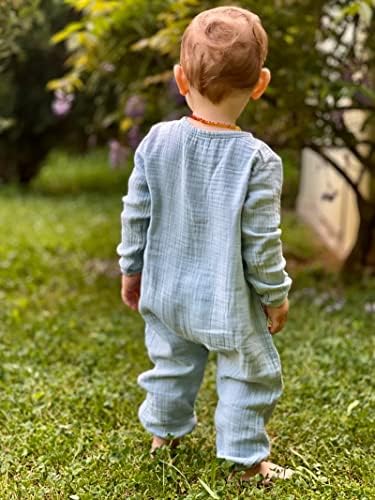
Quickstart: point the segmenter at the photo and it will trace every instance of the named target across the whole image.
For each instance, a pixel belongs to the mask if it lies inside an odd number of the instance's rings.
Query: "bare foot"
[[[157,436],[153,436],[150,452],[153,455],[156,451],[158,449],[165,446],[169,446],[173,448],[177,447],[180,441],[179,439],[167,439],[161,438]]]
[[[263,461],[259,464],[251,468],[244,471],[240,478],[241,481],[248,481],[253,477],[259,474],[264,478],[263,483],[265,486],[275,479],[289,479],[295,472],[291,469],[282,467],[270,462]]]

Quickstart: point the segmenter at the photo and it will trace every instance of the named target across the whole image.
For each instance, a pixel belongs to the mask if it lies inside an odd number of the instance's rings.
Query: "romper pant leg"
[[[150,359],[155,364],[154,368],[141,374],[138,379],[139,385],[147,391],[147,395],[139,410],[139,417],[143,426],[151,433],[162,438],[175,437],[180,437],[192,431],[196,424],[196,418],[194,410],[194,405],[198,391],[202,381],[209,351],[203,346],[189,341],[175,334],[161,325],[157,329],[146,324],[146,344]]]
[[[217,388],[219,399],[215,415],[217,447],[217,456],[247,467],[255,465],[269,457],[270,445],[265,426],[282,391],[282,384],[280,360],[269,333],[264,332],[269,338],[257,338],[249,350],[236,352],[218,352],[217,379]]]

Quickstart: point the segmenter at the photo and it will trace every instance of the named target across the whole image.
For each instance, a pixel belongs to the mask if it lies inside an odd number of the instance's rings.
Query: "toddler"
[[[280,159],[266,144],[236,126],[236,121],[250,99],[259,99],[270,82],[270,71],[263,67],[267,51],[267,36],[258,17],[247,10],[229,6],[204,11],[194,18],[183,35],[179,65],[174,68],[175,80],[193,114],[176,121],[163,122],[153,126],[136,151],[134,169],[129,179],[128,194],[123,198],[122,239],[118,249],[122,274],[122,298],[124,303],[141,314],[145,322],[145,337],[147,349],[154,368],[140,375],[139,383],[148,393],[139,410],[140,422],[153,435],[152,450],[167,444],[174,445],[196,425],[194,406],[210,350],[217,353],[217,384],[218,402],[215,415],[217,456],[235,463],[244,480],[259,473],[266,478],[288,477],[292,472],[266,461],[270,448],[265,425],[282,391],[280,360],[271,336],[284,328],[288,311],[287,297],[291,282],[286,272],[280,239],[280,194],[282,182],[282,167]]]

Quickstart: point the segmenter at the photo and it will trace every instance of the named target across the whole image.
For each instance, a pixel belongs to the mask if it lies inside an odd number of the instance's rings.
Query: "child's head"
[[[238,7],[227,6],[211,9],[203,12],[196,16],[185,31],[182,41],[180,59],[183,76],[187,80],[187,84],[213,103],[218,104],[233,93],[243,92],[248,93],[249,98],[261,79],[266,79],[265,88],[269,81],[269,74],[263,74],[269,70],[262,69],[266,58],[268,43],[267,35],[258,17],[249,11]],[[252,96],[258,98],[262,94]]]

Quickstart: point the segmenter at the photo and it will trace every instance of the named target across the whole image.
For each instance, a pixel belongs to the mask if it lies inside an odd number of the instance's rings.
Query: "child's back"
[[[268,270],[272,261],[278,268],[273,270],[276,288],[282,282],[282,295],[288,283],[276,273],[283,273],[284,261],[269,239],[279,240],[279,218],[278,205],[281,186],[281,165],[279,159],[268,146],[248,133],[239,131],[211,131],[193,126],[186,117],[178,121],[166,122],[154,126],[137,152],[149,189],[151,204],[146,199],[144,209],[149,211],[150,221],[144,255],[140,311],[147,322],[160,321],[177,333],[209,345],[213,342],[212,348],[234,348],[246,341],[255,319],[250,311],[251,301],[255,302],[255,310],[260,303],[256,294],[251,295],[251,282],[255,282],[262,269]],[[131,184],[126,202],[128,206],[127,217],[131,217],[132,191]],[[121,260],[122,269],[127,269],[126,249]],[[137,184],[137,170],[135,169],[130,183]],[[264,205],[262,210],[256,209],[259,204]],[[276,299],[281,292],[278,288]],[[271,251],[267,253],[267,244]]]

